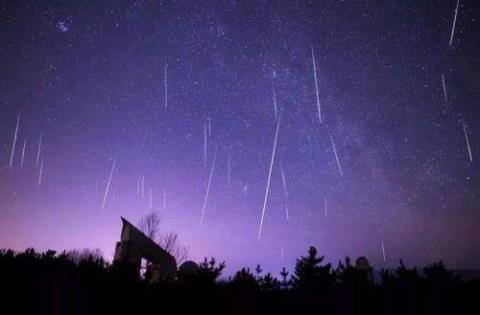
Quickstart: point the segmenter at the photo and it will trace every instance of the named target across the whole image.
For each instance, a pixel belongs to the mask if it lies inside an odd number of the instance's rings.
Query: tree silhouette
[[[321,263],[325,256],[317,257],[317,249],[313,246],[309,248],[307,256],[303,256],[297,260],[294,273],[292,277],[292,285],[294,289],[305,291],[325,291],[331,288],[335,280],[335,276],[332,272],[330,263],[322,266]]]
[[[339,259],[338,266],[335,271],[334,270],[336,276],[339,283],[339,284],[343,284],[347,282],[354,277],[353,274],[355,272],[354,268],[351,264],[351,261],[349,256],[345,257],[345,262],[340,261]]]
[[[157,236],[160,232],[160,224],[161,220],[159,215],[155,212],[152,212],[144,216],[139,220],[138,225],[139,228],[146,236],[155,241],[157,238]]]
[[[221,262],[221,263],[217,265],[216,261],[213,257],[209,260],[205,257],[203,262],[199,264],[199,267],[196,273],[195,277],[198,283],[204,285],[209,286],[213,285],[221,274],[226,265],[225,262]]]
[[[442,312],[451,314],[459,311],[454,308],[452,304],[452,299],[459,290],[461,282],[459,276],[454,276],[453,272],[448,270],[442,261],[438,261],[428,265],[422,270],[425,277],[425,289],[428,293],[426,299],[429,301],[430,307],[437,314]]]
[[[77,249],[68,251],[64,253],[70,259],[78,265],[84,262],[88,262],[93,261],[97,262],[100,264],[104,264],[106,263],[103,257],[102,253],[100,249],[93,249],[93,250],[86,248],[82,249]]]
[[[287,289],[289,285],[289,281],[287,279],[288,274],[289,276],[289,272],[285,269],[287,268],[283,267],[280,273],[281,277],[282,277],[282,281],[281,286],[285,289]]]
[[[344,264],[340,259],[337,269],[334,271],[336,277],[337,283],[341,286],[360,287],[365,290],[365,286],[370,286],[373,282],[372,269],[369,264],[367,259],[362,256],[357,259],[354,267],[351,263],[350,257],[346,256]]]
[[[337,270],[340,272],[347,270],[352,267],[351,262],[351,260],[349,256],[345,257],[345,263],[343,263],[340,259],[339,261]]]
[[[260,286],[261,290],[266,291],[276,291],[280,289],[281,285],[279,281],[270,274],[272,273],[266,273],[265,276],[262,277],[260,281]]]
[[[449,271],[441,260],[428,265],[423,270],[426,280],[431,283],[437,285],[447,285],[459,281],[459,277],[453,275],[453,272]]]
[[[121,265],[108,265],[96,250],[72,251],[59,253],[50,250],[40,253],[30,248],[16,254],[13,250],[0,250],[0,288],[8,292],[1,295],[7,301],[20,297],[27,302],[16,306],[18,313],[65,314],[88,313],[98,305],[103,314],[113,309],[117,313],[127,310],[138,310],[144,306],[145,310],[158,308],[158,297],[162,295],[162,309],[169,313],[201,313],[222,314],[226,313],[251,314],[257,311],[278,314],[302,314],[314,309],[322,309],[325,313],[346,314],[463,314],[477,306],[479,281],[462,281],[446,268],[442,261],[424,267],[421,274],[415,267],[409,269],[401,260],[399,266],[393,271],[382,270],[382,285],[376,285],[367,278],[370,268],[365,257],[359,257],[353,266],[348,257],[340,261],[336,270],[332,271],[329,265],[322,265],[323,257],[318,256],[315,248],[310,248],[307,256],[298,258],[293,279],[293,290],[288,290],[289,274],[284,267],[281,271],[281,283],[269,273],[264,273],[258,265],[252,273],[249,268],[241,268],[227,283],[217,281],[225,267],[225,262],[218,264],[214,258],[204,260],[194,272],[188,273],[188,279],[180,277],[172,283],[150,284],[131,277],[131,273],[121,269]],[[23,306],[27,306],[28,313],[24,311]]]
[[[179,265],[186,261],[188,257],[188,248],[180,243],[177,234],[171,232],[169,233],[165,233],[160,236],[158,241],[159,245],[163,248],[175,258],[177,262],[177,265]]]
[[[259,284],[256,277],[251,273],[249,268],[242,268],[242,269],[236,272],[231,282],[232,286],[237,289],[248,291],[252,291],[258,289],[259,285]],[[257,266],[257,269],[259,269],[259,266]]]
[[[399,281],[403,284],[407,285],[411,285],[416,284],[419,280],[420,282],[420,277],[418,273],[417,267],[414,267],[410,269],[406,267],[402,259],[400,259],[399,264],[400,262],[400,266],[395,271],[397,275]]]
[[[162,233],[160,229],[161,217],[155,212],[151,212],[140,219],[138,226],[141,231],[147,236],[158,244],[176,259],[178,265],[186,261],[188,257],[188,248],[180,243],[177,233],[168,232],[170,233]],[[148,269],[149,263],[147,266],[143,266],[143,268],[146,268],[146,273],[148,273]]]
[[[154,241],[156,241],[156,237],[160,232],[160,224],[161,220],[159,214],[152,212],[142,217],[139,221],[138,224],[139,229],[149,238]],[[140,272],[146,282],[149,282],[152,276],[152,267],[150,262],[142,260]]]
[[[345,262],[339,261],[338,267],[335,271],[336,281],[335,289],[342,294],[343,302],[343,312],[349,314],[359,313],[364,314],[369,314],[373,313],[372,304],[373,306],[374,286],[372,275],[372,269],[364,256],[357,258],[355,266],[352,265],[349,257],[347,255]]]
[[[260,265],[258,264],[255,269],[255,271],[257,275],[257,279],[260,279],[261,278],[261,274],[263,270],[262,270]]]

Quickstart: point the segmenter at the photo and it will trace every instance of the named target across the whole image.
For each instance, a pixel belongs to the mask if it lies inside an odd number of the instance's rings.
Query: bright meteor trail
[[[200,221],[200,225],[203,225],[206,208],[209,194],[211,182],[212,179],[215,166],[216,159],[216,155],[217,153],[215,152],[213,161],[211,169],[209,175],[208,184],[207,182],[207,187],[202,208],[202,211]]]
[[[15,151],[16,141],[17,141],[18,133],[20,118],[20,112],[19,112],[16,123],[16,127],[15,130],[14,135],[11,152],[10,158],[9,167],[12,167],[13,163],[13,159]]]
[[[112,166],[108,180],[105,191],[101,207],[102,211],[104,209],[107,197],[109,193],[111,182],[115,167],[116,163],[116,158],[113,162]],[[43,165],[43,162],[42,163]]]
[[[265,194],[262,210],[261,218],[259,227],[258,236],[258,240],[260,240],[265,216],[268,197],[270,184],[271,180],[272,171],[274,163],[276,149],[277,143],[281,117],[279,116],[277,123],[272,152],[270,163]]]
[[[318,83],[316,69],[316,64],[314,50],[313,45],[311,46],[312,58],[313,68],[316,96],[317,110],[319,122],[322,123],[322,118],[321,107],[319,97]]]

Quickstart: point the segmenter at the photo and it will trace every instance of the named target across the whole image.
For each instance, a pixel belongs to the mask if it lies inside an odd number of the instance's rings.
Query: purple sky
[[[430,2],[396,1],[380,5],[373,1],[118,1],[1,1],[0,9],[0,247],[48,249],[99,248],[110,259],[121,231],[120,215],[135,223],[144,215],[156,210],[162,218],[162,231],[176,231],[195,261],[210,255],[227,262],[229,270],[260,263],[264,270],[276,272],[283,266],[291,269],[296,258],[314,244],[329,262],[344,256],[366,255],[375,267],[394,266],[402,256],[407,264],[423,264],[441,259],[454,268],[480,268],[480,177],[478,160],[480,155],[480,4],[476,1],[460,1],[453,40],[449,46],[457,1]],[[281,118],[261,240],[257,240],[276,127],[273,93]],[[215,151],[216,159],[202,227],[200,219]],[[311,47],[315,52],[316,73],[322,119],[319,123]],[[21,114],[13,158],[9,166],[17,118]],[[103,210],[102,203],[114,159],[115,167]],[[207,141],[207,159],[204,163],[204,129],[211,121]],[[138,180],[144,176],[144,199],[137,195]],[[40,135],[42,171],[36,163]],[[167,68],[167,108],[165,102],[165,64]],[[333,139],[342,174],[328,133]],[[26,144],[23,166],[21,162],[25,138]]]

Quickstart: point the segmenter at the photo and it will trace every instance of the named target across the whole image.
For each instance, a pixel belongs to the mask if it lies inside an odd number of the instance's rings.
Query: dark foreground
[[[290,276],[284,269],[280,281],[268,274],[264,274],[260,267],[253,271],[242,269],[227,281],[217,281],[224,267],[213,260],[203,262],[195,274],[181,275],[175,280],[151,285],[148,281],[148,271],[142,280],[132,275],[128,266],[108,265],[100,256],[65,253],[57,254],[52,251],[37,253],[31,249],[18,253],[8,250],[0,250],[0,281],[2,314],[204,314],[480,314],[480,282],[476,280],[464,281],[452,275],[442,263],[434,263],[421,270],[407,268],[401,263],[395,271],[381,271],[381,283],[375,284],[371,281],[371,272],[361,260],[354,265],[347,259],[334,268],[329,264],[324,264],[314,248],[310,248],[307,255],[298,259],[295,269]]]

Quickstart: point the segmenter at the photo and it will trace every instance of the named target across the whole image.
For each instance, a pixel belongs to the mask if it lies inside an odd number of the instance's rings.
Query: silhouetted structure
[[[142,258],[148,260],[151,264],[152,274],[151,281],[156,282],[163,280],[174,279],[177,271],[177,266],[175,258],[157,244],[124,218],[121,217],[123,225],[121,235],[121,239],[116,245],[114,260],[114,263],[127,264],[132,266],[132,270],[138,274],[141,266],[141,262]]]

